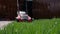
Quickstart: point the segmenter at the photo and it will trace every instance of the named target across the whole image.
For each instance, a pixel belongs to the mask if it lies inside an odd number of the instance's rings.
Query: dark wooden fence
[[[6,19],[4,18],[9,19],[14,19],[16,17],[17,7],[17,2],[16,1],[18,0],[0,0],[0,18],[2,18]]]
[[[38,18],[49,18],[50,16],[50,12],[49,12],[47,3],[41,3],[43,2],[40,3],[36,1],[33,2],[33,7],[32,11],[33,13],[33,17]]]
[[[32,11],[33,13],[33,17],[38,18],[49,18],[56,17],[60,17],[60,1],[58,0],[45,0],[47,1],[43,0],[33,0],[33,7]]]

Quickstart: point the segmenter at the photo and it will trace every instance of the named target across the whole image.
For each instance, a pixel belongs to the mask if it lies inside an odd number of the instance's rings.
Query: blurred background
[[[19,6],[19,10],[24,11],[26,11],[27,14],[33,18],[37,18],[40,19],[38,18],[42,19],[46,19],[49,18],[47,19],[54,18],[60,18],[60,0],[18,0]],[[14,20],[17,15],[17,0],[0,0],[0,20],[3,20],[1,19],[6,20]]]

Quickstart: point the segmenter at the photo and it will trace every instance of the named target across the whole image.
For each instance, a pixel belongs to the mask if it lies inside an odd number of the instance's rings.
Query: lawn
[[[0,34],[60,34],[60,18],[55,18],[51,19],[41,19],[35,20],[31,22],[16,22],[16,21],[10,24],[1,30],[0,29]]]

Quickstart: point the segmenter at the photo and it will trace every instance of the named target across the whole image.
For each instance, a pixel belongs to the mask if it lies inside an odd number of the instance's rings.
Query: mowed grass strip
[[[31,22],[16,22],[16,21],[10,24],[6,27],[1,30],[0,29],[0,34],[60,34],[60,19],[56,18],[52,18],[54,19],[41,19],[35,20]]]

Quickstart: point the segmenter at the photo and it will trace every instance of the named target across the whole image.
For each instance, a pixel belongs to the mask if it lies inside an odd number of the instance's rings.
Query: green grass
[[[16,22],[16,21],[10,24],[6,27],[4,29],[0,30],[0,34],[60,34],[60,19],[58,18],[55,18],[51,19],[43,19],[35,20],[32,22]]]

